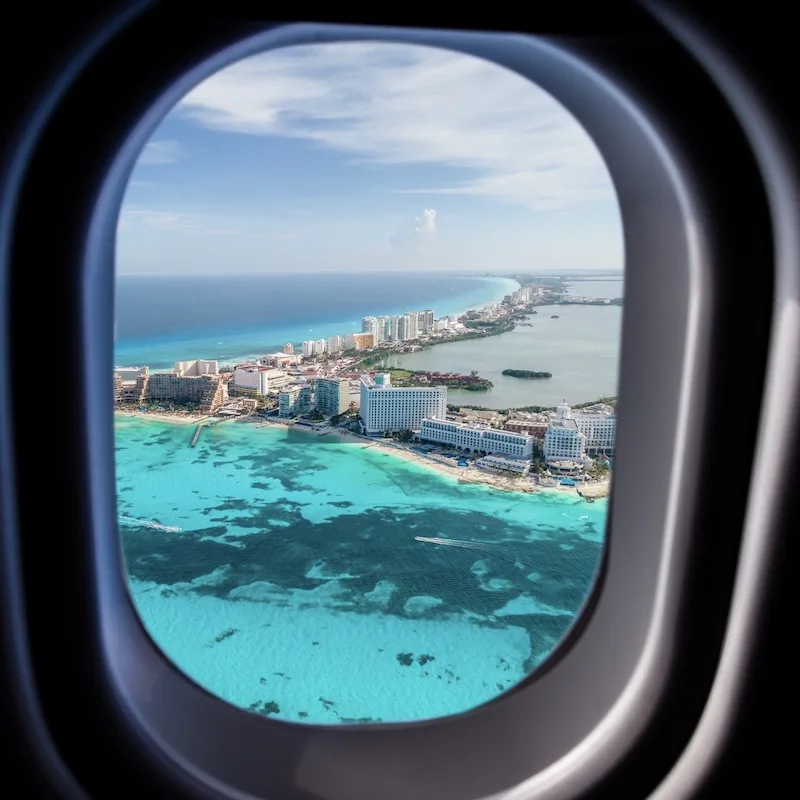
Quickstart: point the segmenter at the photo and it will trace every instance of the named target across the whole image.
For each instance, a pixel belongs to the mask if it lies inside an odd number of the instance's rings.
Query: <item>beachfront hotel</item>
[[[311,409],[312,405],[311,387],[307,386],[293,386],[279,393],[279,417],[284,418],[288,418],[302,414],[308,413]]]
[[[235,367],[233,378],[233,385],[237,393],[251,393],[262,397],[286,385],[290,380],[290,376],[281,370],[255,364],[246,364]]]
[[[555,417],[551,422],[545,435],[545,455],[548,459],[561,460],[573,459],[582,461],[587,454],[613,454],[615,445],[616,415],[612,409],[601,405],[593,406],[586,409],[573,412],[565,400],[557,406]]]
[[[586,436],[579,428],[568,404],[564,401],[557,407],[556,418],[551,421],[544,438],[543,451],[546,461],[550,464],[556,462],[570,462],[576,464],[583,464],[586,454]]]
[[[477,452],[487,455],[501,455],[524,460],[531,460],[533,452],[533,436],[495,429],[487,425],[452,422],[444,419],[427,418],[422,420],[418,436],[420,440],[445,445],[470,452]]]
[[[114,371],[114,402],[132,403],[139,404],[146,398],[149,384],[149,366],[141,367],[116,367]]]
[[[350,380],[346,378],[318,378],[315,383],[315,397],[317,409],[324,415],[329,416],[341,414],[349,408],[350,400]]]
[[[616,415],[613,411],[586,409],[573,414],[579,431],[585,435],[586,450],[590,454],[600,454],[613,455],[615,445]]]
[[[393,387],[389,374],[379,374],[374,380],[366,376],[362,377],[361,388],[360,413],[365,433],[369,435],[407,430],[418,430],[425,418],[445,419],[447,408],[447,390],[445,386],[431,387]]]
[[[207,413],[214,413],[228,398],[227,384],[221,378],[217,361],[196,360],[176,362],[174,371],[170,373],[155,373],[150,375],[147,394],[150,399],[183,403],[192,403],[200,406]]]

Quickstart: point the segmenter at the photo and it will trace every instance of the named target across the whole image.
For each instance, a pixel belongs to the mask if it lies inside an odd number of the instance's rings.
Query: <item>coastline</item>
[[[187,353],[203,353],[203,357],[217,360],[221,363],[243,362],[262,356],[271,349],[279,349],[285,341],[297,343],[313,334],[313,338],[326,338],[333,335],[343,335],[361,324],[356,320],[324,321],[305,331],[282,329],[261,331],[253,330],[237,333],[233,331],[223,332],[186,339],[154,342],[144,340],[115,342],[115,364],[148,364],[153,371],[170,370],[176,360],[188,357]],[[460,316],[468,310],[498,302],[511,291],[510,282],[519,287],[519,282],[505,276],[476,276],[454,275],[451,277],[466,281],[489,281],[492,285],[483,298],[435,301],[431,304],[442,309],[438,314],[445,316]],[[406,312],[397,310],[373,310],[363,312],[362,316],[367,314],[391,316]],[[448,311],[451,303],[462,308],[462,302],[467,304],[462,311]],[[255,343],[258,339],[262,342],[257,350]],[[464,293],[472,298],[472,293]]]
[[[150,421],[161,421],[176,424],[190,425],[199,423],[212,418],[208,415],[184,414],[173,412],[145,412],[124,410],[115,408],[113,413],[115,417],[126,418],[137,418]]]
[[[594,500],[606,496],[611,489],[608,483],[589,484],[581,487],[537,484],[527,477],[507,476],[482,470],[475,466],[459,467],[434,456],[425,456],[390,440],[375,439],[328,427],[322,428],[300,427],[281,421],[269,421],[255,423],[260,427],[270,425],[288,430],[294,429],[318,436],[330,436],[342,443],[353,445],[361,445],[361,449],[379,448],[383,452],[418,465],[463,484],[484,484],[496,490],[518,492],[525,494],[556,493],[560,495],[569,494]],[[251,420],[239,420],[253,424]]]
[[[257,420],[250,417],[229,420],[236,423],[298,431],[309,435],[330,437],[339,442],[366,449],[377,448],[385,453],[417,465],[462,484],[481,484],[500,491],[518,492],[524,494],[555,493],[560,495],[571,494],[578,498],[594,500],[606,497],[610,492],[610,482],[603,482],[578,486],[568,486],[534,483],[530,477],[504,475],[482,470],[476,466],[459,467],[440,457],[423,455],[391,440],[375,439],[328,426],[318,428],[298,425],[274,418]],[[193,425],[212,418],[207,416],[152,412],[137,412],[114,410],[114,416],[136,418],[148,422],[163,421],[173,424]]]

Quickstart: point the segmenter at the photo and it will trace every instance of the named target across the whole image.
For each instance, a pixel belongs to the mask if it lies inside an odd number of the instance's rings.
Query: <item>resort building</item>
[[[425,418],[445,419],[447,402],[447,387],[393,387],[389,374],[382,374],[373,379],[366,376],[362,378],[361,389],[360,412],[365,432],[370,435],[407,430],[418,430]]]
[[[531,464],[530,460],[513,458],[494,455],[488,455],[477,460],[475,464],[478,468],[494,471],[502,471],[525,475],[529,473]]]
[[[171,373],[154,373],[149,377],[148,395],[151,400],[197,405],[205,413],[214,413],[228,398],[227,385],[218,374],[186,374],[186,371],[177,369]],[[197,364],[201,362],[177,362],[176,367],[188,364]],[[194,370],[190,366],[189,373]]]
[[[315,394],[316,406],[322,414],[331,416],[340,414],[347,410],[350,403],[350,380],[346,378],[317,378],[315,385]]]
[[[303,357],[309,357],[313,355],[314,351],[314,342],[309,340],[302,343],[302,353]]]
[[[427,309],[420,313],[421,320],[420,327],[423,332],[428,333],[432,331],[434,327],[434,311],[431,309]]]
[[[576,464],[583,464],[586,457],[586,435],[581,432],[569,406],[564,402],[557,407],[556,418],[551,421],[544,438],[543,452],[549,467],[554,462],[572,462]]]
[[[293,417],[302,414],[308,413],[312,407],[312,395],[310,386],[292,386],[279,393],[279,417],[286,418]]]
[[[504,425],[504,429],[520,433],[525,433],[539,439],[543,439],[546,433],[550,423],[550,417],[546,414],[540,413],[514,412],[510,412],[509,416]]]
[[[612,411],[590,411],[588,409],[573,413],[579,431],[584,434],[586,442],[586,449],[589,454],[598,454],[613,455],[615,446],[616,414]]]
[[[114,371],[114,402],[141,404],[147,395],[149,382],[149,366],[141,367],[116,367]]]
[[[282,353],[289,355],[293,355],[294,353],[294,347],[292,343],[287,343],[283,346],[282,351]]]
[[[281,370],[253,364],[237,366],[234,371],[233,385],[237,393],[251,393],[261,396],[265,396],[289,383],[290,377]]]
[[[420,440],[445,445],[469,452],[477,452],[483,455],[496,455],[509,456],[516,459],[531,460],[533,452],[533,437],[508,431],[497,430],[485,424],[467,424],[448,421],[443,418],[432,419],[423,419],[418,436]]]
[[[558,405],[554,418],[556,422],[573,421],[566,424],[566,429],[570,429],[574,426],[583,437],[583,450],[581,454],[581,458],[586,454],[596,455],[600,454],[609,455],[614,455],[616,424],[616,413],[612,407],[601,404],[597,404],[574,412],[565,401]],[[561,438],[566,440],[569,436],[561,434]],[[573,451],[575,446],[570,445]]]
[[[195,360],[193,361],[183,361],[175,363],[174,371],[177,376],[184,377],[195,377],[205,375],[219,375],[219,363],[215,360]]]

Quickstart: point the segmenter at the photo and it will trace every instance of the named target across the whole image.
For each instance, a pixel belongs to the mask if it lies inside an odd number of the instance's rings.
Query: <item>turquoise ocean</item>
[[[368,444],[336,441],[311,433],[230,421],[205,430],[196,448],[189,447],[194,427],[127,416],[115,419],[119,500],[124,551],[134,603],[153,639],[181,670],[216,696],[257,712],[299,722],[410,721],[464,712],[507,691],[544,661],[572,624],[591,589],[601,557],[607,510],[605,499],[588,504],[570,492],[547,491],[533,496],[462,483]],[[458,539],[457,546],[418,542],[414,536]],[[143,523],[155,521],[173,530],[151,529]]]

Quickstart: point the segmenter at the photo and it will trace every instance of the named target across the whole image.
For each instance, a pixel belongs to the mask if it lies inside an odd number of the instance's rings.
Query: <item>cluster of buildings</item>
[[[548,426],[543,439],[543,453],[547,464],[551,471],[563,474],[572,474],[580,472],[590,461],[592,456],[599,457],[608,457],[614,454],[616,426],[616,414],[614,410],[601,404],[584,408],[574,412],[565,401],[559,405]]]
[[[431,336],[448,331],[455,333],[465,328],[456,319],[447,317],[436,320],[432,309],[413,311],[402,315],[388,316],[367,316],[362,319],[362,330],[341,336],[337,335],[324,339],[303,341],[301,355],[305,358],[339,354],[348,351],[363,351],[387,345],[413,341],[423,337]],[[290,343],[284,346],[285,353],[294,353],[294,348]]]
[[[442,446],[481,456],[478,465],[524,473],[528,472],[535,450],[541,449],[547,467],[557,474],[579,474],[590,464],[592,456],[613,456],[616,424],[614,408],[599,405],[573,412],[566,402],[561,403],[555,412],[538,414],[515,412],[505,415],[492,411],[475,411],[464,409],[458,412],[447,411],[447,387],[394,387],[389,374],[378,374],[373,377],[364,376],[361,380],[360,414],[363,434],[378,435],[388,432],[413,431],[415,441]]]
[[[511,306],[526,306],[537,301],[539,299],[544,297],[547,292],[544,286],[538,285],[523,285],[510,295],[504,297],[504,303]]]
[[[448,317],[436,318],[433,309],[413,311],[400,315],[367,316],[362,319],[361,331],[303,342],[299,353],[304,359],[324,358],[354,351],[364,351],[378,348],[390,350],[407,343],[406,350],[414,349],[413,342],[422,339],[445,339],[455,337],[469,331],[469,322],[498,322],[508,317],[509,313],[513,313],[532,304],[559,299],[559,295],[539,285],[524,285],[500,302],[489,304],[480,309],[472,310],[459,317]],[[282,350],[286,354],[295,354],[294,346],[287,343]]]
[[[232,395],[249,408],[277,406],[277,416],[287,419],[315,412],[329,418],[358,408],[361,433],[370,436],[406,432],[424,446],[439,446],[479,455],[477,466],[526,474],[535,455],[542,458],[553,474],[581,474],[594,458],[613,456],[616,425],[615,409],[600,404],[573,411],[564,400],[554,412],[540,413],[483,411],[467,409],[448,411],[446,386],[435,381],[415,386],[393,386],[389,374],[344,373],[351,358],[339,359],[337,366],[325,359],[309,364],[309,357],[332,355],[354,350],[364,350],[433,335],[449,335],[465,328],[459,320],[435,319],[431,309],[394,316],[364,316],[361,332],[304,342],[300,353],[289,342],[279,351],[222,371],[215,360],[180,361],[171,371],[151,373],[148,367],[117,367],[114,372],[114,402],[140,405],[151,402],[193,406],[206,414],[220,413]],[[550,295],[547,289],[537,285],[524,285],[500,302],[466,314],[467,319],[492,319],[507,312],[508,307],[526,306]]]
[[[135,404],[155,403],[191,405],[206,414],[218,413],[231,397],[273,398],[279,418],[292,418],[316,411],[324,417],[337,416],[358,407],[361,431],[368,437],[409,431],[416,441],[479,455],[478,466],[527,474],[535,453],[541,453],[548,469],[555,474],[579,475],[595,458],[613,456],[617,418],[614,409],[600,404],[573,411],[565,401],[554,412],[540,413],[482,411],[467,409],[448,411],[446,386],[431,385],[407,387],[393,386],[389,374],[306,377],[298,367],[299,354],[283,352],[262,357],[258,362],[238,365],[231,372],[221,373],[217,360],[177,361],[172,371],[151,373],[148,367],[117,367],[114,372],[115,402]],[[246,400],[255,406],[256,399]]]

